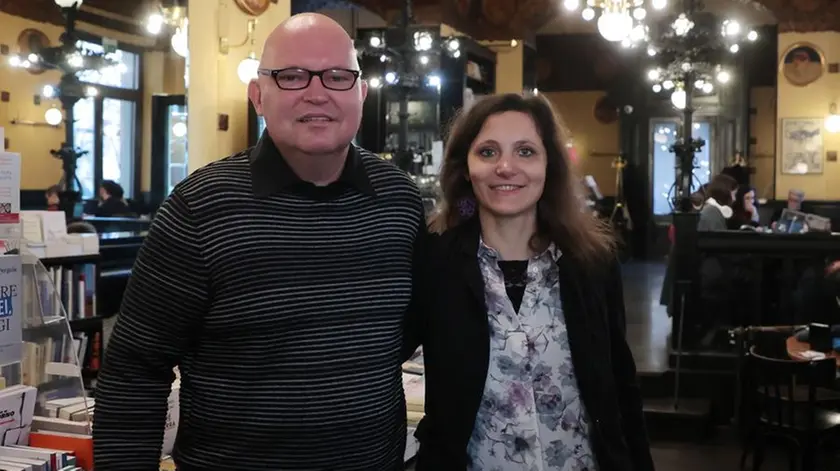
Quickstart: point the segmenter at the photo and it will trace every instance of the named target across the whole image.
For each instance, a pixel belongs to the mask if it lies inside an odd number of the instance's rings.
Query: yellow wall
[[[22,160],[21,188],[33,190],[45,189],[58,182],[61,177],[61,163],[51,156],[49,150],[58,148],[64,139],[65,131],[63,122],[58,128],[24,125],[11,125],[10,120],[44,122],[44,111],[53,106],[60,106],[57,100],[42,99],[41,105],[34,105],[33,96],[40,93],[44,85],[57,83],[60,74],[56,71],[47,71],[39,75],[33,75],[22,69],[11,68],[4,57],[0,67],[0,90],[10,92],[10,102],[0,104],[0,126],[5,127],[5,134],[10,142],[10,151],[21,153]],[[172,75],[183,74],[183,60],[172,54],[160,52],[148,52],[143,54],[144,91],[142,149],[141,156],[143,169],[141,191],[149,189],[150,148],[151,93],[183,93],[183,86],[172,80]],[[0,44],[10,45],[11,53],[17,54],[17,38],[21,31],[28,28],[38,29],[47,35],[52,45],[57,45],[62,28],[54,25],[36,22],[0,12]],[[150,48],[155,43],[153,38],[136,36],[106,29],[80,22],[77,29],[99,36],[114,39],[120,42]]]
[[[750,150],[750,166],[756,169],[751,178],[751,182],[756,191],[759,198],[773,199],[775,195],[774,184],[776,157],[776,87],[755,87],[750,90],[751,107],[756,110],[750,117],[750,136],[756,140]]]
[[[508,46],[491,48],[496,54],[495,81],[496,79],[495,89],[496,93],[522,93],[524,88],[523,83],[523,53],[524,47],[521,41],[517,41],[517,45],[513,47]]]
[[[57,183],[61,176],[61,163],[49,154],[50,149],[58,149],[64,138],[64,124],[56,128],[26,125],[12,125],[9,121],[16,120],[31,121],[44,123],[44,112],[53,105],[60,106],[56,100],[42,99],[41,105],[33,105],[33,95],[40,95],[44,85],[57,83],[60,76],[56,71],[47,71],[39,75],[33,75],[23,69],[13,68],[8,64],[7,57],[0,57],[0,90],[10,93],[10,102],[0,104],[0,125],[5,128],[5,135],[9,142],[9,151],[18,153],[22,155],[21,189],[45,189]],[[18,53],[17,38],[23,29],[34,28],[46,33],[51,44],[57,44],[62,29],[57,26],[34,22],[0,12],[0,44],[9,45],[12,54]]]
[[[840,200],[840,169],[837,162],[825,162],[825,152],[840,150],[840,134],[829,134],[823,127],[824,170],[822,174],[806,175],[789,175],[781,173],[781,120],[785,118],[824,118],[828,115],[830,102],[840,102],[840,74],[832,74],[824,73],[820,79],[804,87],[797,87],[789,84],[779,70],[777,85],[777,147],[779,154],[776,160],[776,185],[775,192],[776,198],[785,198],[790,188],[798,188],[805,191],[806,199],[823,200]],[[827,64],[840,62],[840,33],[832,32],[802,34],[796,33],[785,33],[779,34],[777,57],[781,60],[781,56],[792,45],[799,42],[808,42],[816,45],[823,53]]]
[[[170,94],[174,95],[185,94],[185,84],[184,80],[185,66],[185,60],[169,49],[168,51],[149,51],[144,53],[142,58],[143,70],[142,141],[141,152],[141,191],[149,191],[151,182],[151,135],[152,113],[152,96],[160,94]]]
[[[611,166],[614,157],[602,157],[589,155],[593,153],[601,153],[618,154],[620,149],[618,121],[610,124],[603,124],[595,119],[594,110],[597,100],[603,96],[605,92],[594,91],[590,92],[550,92],[544,94],[553,104],[564,120],[571,134],[574,147],[578,156],[578,170],[581,175],[592,175],[605,195],[615,196],[615,170]]]
[[[229,0],[208,3],[200,8],[189,9],[189,47],[190,51],[188,113],[189,171],[193,171],[209,163],[247,148],[248,126],[247,86],[239,80],[236,71],[238,64],[251,52],[249,46],[231,48],[227,55],[219,54],[219,35],[229,37],[232,45],[238,44],[246,38],[248,17]],[[266,13],[259,17],[255,32],[255,52],[259,58],[266,37],[275,27],[290,16],[291,8],[290,0],[281,0],[276,4],[272,4]],[[218,118],[221,113],[229,116],[229,130],[218,131]]]

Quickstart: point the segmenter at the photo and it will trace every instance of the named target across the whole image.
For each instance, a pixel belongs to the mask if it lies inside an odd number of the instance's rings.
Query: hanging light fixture
[[[644,23],[650,10],[663,10],[667,5],[667,0],[586,0],[585,6],[580,11],[581,17],[587,22],[595,20],[600,35],[610,42],[623,42],[626,47],[647,40],[647,29]],[[581,8],[581,0],[564,0],[564,7],[567,11],[575,12]]]
[[[188,26],[187,9],[178,5],[177,0],[174,6],[164,7],[159,4],[154,12],[147,17],[145,23],[146,31],[152,35],[159,35],[166,29],[169,31],[174,31],[170,39],[171,46],[174,52],[184,58],[188,57]]]
[[[369,56],[377,57],[384,68],[384,72],[370,74],[367,80],[369,86],[376,89],[387,86],[399,84],[411,88],[419,88],[425,86],[439,91],[442,85],[440,76],[435,72],[441,53],[457,59],[461,56],[461,40],[456,37],[441,37],[435,30],[413,29],[410,38],[410,53],[386,43],[384,32],[371,32],[356,42],[357,52],[360,57]],[[397,73],[397,64],[400,60],[406,62],[406,70],[401,74]],[[516,47],[519,43],[515,40],[511,40],[510,47]]]

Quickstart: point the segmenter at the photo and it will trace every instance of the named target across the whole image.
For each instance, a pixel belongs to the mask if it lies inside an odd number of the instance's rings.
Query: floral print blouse
[[[469,471],[596,471],[596,462],[590,445],[588,416],[581,400],[572,364],[567,332],[560,297],[559,274],[556,262],[562,253],[554,246],[528,261],[526,288],[520,309],[515,313],[506,291],[502,272],[497,262],[500,258],[497,252],[481,241],[478,252],[479,264],[485,283],[485,295],[490,333],[489,367],[482,400],[467,451],[470,461]]]

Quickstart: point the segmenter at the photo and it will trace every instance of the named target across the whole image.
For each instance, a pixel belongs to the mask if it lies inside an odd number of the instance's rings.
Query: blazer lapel
[[[457,233],[457,244],[455,244],[460,253],[455,256],[461,257],[461,269],[463,278],[469,290],[478,302],[480,306],[485,306],[484,281],[478,263],[478,248],[480,232],[479,226],[477,220],[471,220],[464,223],[456,229]],[[482,309],[481,315],[486,317],[486,309]]]
[[[591,315],[586,293],[582,285],[587,280],[586,275],[574,266],[574,261],[563,255],[557,262],[560,278],[560,291],[564,317],[568,334],[573,363],[578,376],[583,382],[589,379],[589,362],[592,361],[591,348],[596,348],[599,343],[589,316]]]

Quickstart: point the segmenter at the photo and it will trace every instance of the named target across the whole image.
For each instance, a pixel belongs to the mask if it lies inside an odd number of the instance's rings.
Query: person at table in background
[[[351,144],[360,124],[367,85],[361,78],[356,48],[342,26],[326,16],[309,13],[294,16],[279,25],[267,38],[256,79],[248,85],[250,99],[266,123],[266,130],[256,146],[198,169],[178,185],[157,212],[134,267],[97,381],[93,438],[96,471],[157,470],[174,366],[181,372],[180,421],[173,455],[179,471],[286,470],[393,471],[405,469],[406,411],[401,379],[400,359],[405,313],[411,299],[415,242],[426,227],[420,192],[411,178],[392,164]]]
[[[60,211],[60,187],[57,185],[53,185],[46,190],[45,195],[46,202],[48,211]]]
[[[104,180],[101,184],[98,190],[99,201],[97,206],[92,213],[93,216],[102,217],[114,217],[130,215],[131,211],[128,206],[124,198],[124,190],[119,184],[111,180]]]
[[[722,174],[718,174],[712,178],[706,190],[706,199],[703,207],[700,212],[697,229],[699,231],[723,231],[727,230],[727,220],[731,218],[733,214],[733,210],[731,206],[735,200],[738,187],[737,183],[732,177]]]
[[[738,230],[745,227],[756,228],[759,224],[759,217],[758,210],[755,203],[755,190],[751,187],[742,185],[738,187],[732,206],[732,216],[727,221],[727,227],[732,230]]]
[[[793,211],[801,211],[802,204],[804,200],[805,195],[804,191],[796,189],[790,189],[788,195],[786,204],[784,207],[780,207],[775,210],[771,217],[771,226],[775,226],[775,224],[780,218],[785,208]]]
[[[625,338],[625,316],[620,268],[616,259],[616,242],[608,225],[580,206],[578,182],[566,154],[566,136],[549,102],[543,97],[508,94],[485,97],[456,119],[448,139],[440,177],[443,198],[430,227],[434,232],[427,244],[425,272],[418,278],[417,303],[407,342],[407,351],[422,343],[425,369],[425,415],[415,432],[419,442],[416,471],[479,470],[573,470],[648,471],[653,469],[634,361]]]

